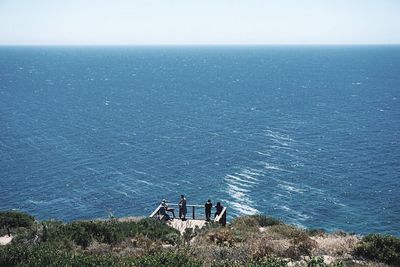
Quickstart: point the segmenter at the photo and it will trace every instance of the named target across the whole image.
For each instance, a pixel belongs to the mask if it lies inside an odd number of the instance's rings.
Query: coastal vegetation
[[[336,266],[400,266],[400,238],[392,236],[372,234],[363,237],[342,232],[328,233],[322,230],[307,230],[286,224],[279,220],[261,215],[238,217],[225,227],[215,224],[209,224],[201,229],[188,229],[181,235],[178,231],[159,221],[149,218],[97,220],[65,223],[60,221],[35,221],[33,217],[23,213],[11,211],[12,212],[0,212],[0,227],[1,235],[6,235],[8,227],[13,239],[11,243],[0,247],[0,266],[263,266],[268,267],[301,266],[319,267]]]

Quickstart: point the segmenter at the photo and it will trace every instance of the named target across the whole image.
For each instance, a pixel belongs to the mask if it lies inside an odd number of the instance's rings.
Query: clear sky
[[[400,0],[0,0],[0,45],[23,44],[48,45],[52,44],[69,45],[133,45],[156,44],[400,44]]]

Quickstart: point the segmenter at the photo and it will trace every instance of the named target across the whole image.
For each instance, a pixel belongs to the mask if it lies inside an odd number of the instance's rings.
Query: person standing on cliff
[[[209,221],[210,221],[211,215],[212,203],[210,199],[207,199],[209,200],[205,203],[204,207],[205,205],[205,210],[206,220]]]
[[[216,211],[214,216],[216,217],[221,214],[221,213],[223,209],[223,207],[220,202],[217,202],[216,207],[215,205]]]
[[[216,210],[214,217],[217,218],[217,216],[223,216],[219,218],[219,223],[223,225],[224,227],[226,224],[226,211],[225,213],[221,215],[222,212],[224,208],[219,201],[218,203],[217,201],[217,205],[215,206]]]
[[[181,220],[185,221],[186,219],[187,208],[186,205],[186,199],[184,195],[181,195],[181,198],[179,202],[179,216]]]

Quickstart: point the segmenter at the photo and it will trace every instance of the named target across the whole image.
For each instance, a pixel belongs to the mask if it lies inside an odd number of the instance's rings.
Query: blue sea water
[[[0,210],[13,209],[26,211],[41,219],[53,218],[67,220],[106,217],[108,209],[118,216],[149,215],[162,198],[176,203],[181,193],[186,195],[189,204],[202,204],[209,198],[228,206],[230,219],[242,214],[263,213],[300,226],[333,230],[338,229],[359,233],[376,232],[400,235],[400,46],[280,47],[258,47],[1,47],[0,55]]]

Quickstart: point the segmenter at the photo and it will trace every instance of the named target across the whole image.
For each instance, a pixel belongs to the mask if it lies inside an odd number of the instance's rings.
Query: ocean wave
[[[114,190],[114,192],[118,193],[125,196],[126,197],[130,196],[127,194],[129,193],[119,190]]]
[[[273,138],[273,140],[277,140],[289,142],[295,142],[295,140],[291,138],[287,135],[282,134],[278,132],[270,130],[266,130],[265,136]]]
[[[254,206],[254,202],[251,198],[251,189],[259,184],[259,177],[263,174],[262,170],[255,168],[241,168],[240,171],[225,175],[224,180],[227,185],[227,191],[228,195],[232,198],[229,202],[232,209],[238,214],[246,215],[250,215],[260,213]]]
[[[256,153],[263,156],[270,156],[272,155],[266,152],[254,151]]]
[[[280,207],[282,210],[294,216],[296,220],[303,221],[305,221],[311,218],[309,215],[300,212],[300,211],[292,209],[285,205],[284,205]]]
[[[238,173],[234,173],[235,175],[240,176],[249,180],[255,181],[259,181],[260,180],[248,174],[241,172]]]
[[[235,181],[243,183],[255,184],[257,184],[253,181],[246,180],[234,175],[226,175],[224,179],[230,181],[228,182]]]
[[[264,166],[263,165],[264,169],[271,170],[280,171],[287,172],[291,172],[291,171],[284,169],[280,167],[267,162],[263,162]]]
[[[56,199],[46,200],[40,200],[28,199],[27,202],[32,204],[40,206],[43,205],[53,205],[57,203],[63,203],[67,201],[67,199],[63,198],[54,198]]]
[[[287,192],[293,193],[291,192],[303,194],[306,191],[303,189],[301,189],[297,187],[291,185],[285,184],[278,184],[278,186],[276,186],[286,191]]]
[[[245,183],[248,181],[242,180],[244,182],[242,182],[239,180],[230,179],[226,177],[224,179],[230,184],[232,184],[238,186],[243,186],[249,188],[247,187],[252,187],[252,184]]]
[[[282,146],[274,145],[270,145],[269,148],[279,150],[286,150],[286,151],[288,150],[297,151],[296,149],[287,145],[280,145]]]
[[[233,190],[233,191],[237,192],[246,193],[251,191],[249,189],[241,188],[235,185],[231,184],[228,183],[228,186],[229,190]]]
[[[138,182],[143,183],[150,186],[153,186],[154,184],[150,182],[143,180],[138,179],[134,181]]]
[[[249,205],[242,202],[239,202],[226,200],[226,201],[232,209],[236,210],[236,212],[233,212],[239,215],[250,215],[259,214],[260,212],[258,209],[254,208]]]
[[[147,173],[142,171],[140,171],[133,169],[134,172],[138,174],[147,175]]]

